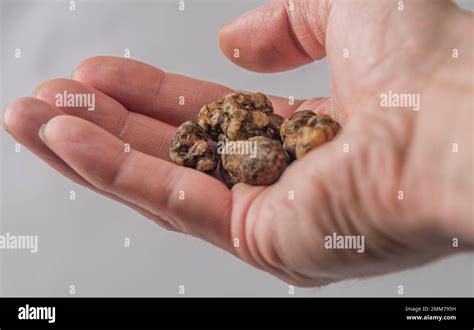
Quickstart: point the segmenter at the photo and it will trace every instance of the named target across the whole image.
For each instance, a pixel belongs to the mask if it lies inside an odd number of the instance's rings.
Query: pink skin
[[[284,98],[271,97],[277,111],[285,117],[298,109],[310,109],[319,113],[329,113],[340,121],[345,129],[334,141],[318,148],[291,165],[276,184],[268,187],[254,187],[239,183],[230,191],[216,178],[169,163],[167,150],[177,125],[186,120],[192,120],[201,106],[230,92],[227,87],[164,72],[146,64],[121,58],[97,57],[83,61],[74,71],[73,80],[57,79],[40,84],[32,97],[17,99],[5,110],[4,125],[11,135],[68,178],[135,209],[164,227],[204,239],[232,253],[252,265],[296,285],[315,286],[350,278],[374,275],[423,264],[442,256],[474,248],[474,232],[472,218],[472,109],[473,99],[472,60],[468,55],[473,47],[469,32],[473,30],[473,16],[447,1],[424,0],[406,1],[404,11],[398,11],[398,1],[296,1],[292,11],[287,2],[274,2],[245,14],[223,27],[218,34],[222,52],[238,65],[257,72],[273,72],[291,69],[327,56],[332,74],[332,93],[330,97],[299,101],[291,107]],[[54,95],[65,90],[72,92],[96,91],[96,110],[90,113],[81,109],[55,107]],[[405,108],[380,108],[380,94],[389,91],[421,94],[421,109],[417,113]],[[324,249],[324,237],[332,234],[365,236],[365,252]],[[459,49],[460,58],[452,59],[452,48]],[[124,154],[124,143],[130,143],[133,151]],[[452,248],[453,237],[459,238],[460,248]],[[186,106],[179,106],[180,95],[186,96]],[[234,48],[240,49],[240,58],[233,58]],[[459,152],[452,153],[453,143],[459,144]],[[344,48],[349,50],[349,58],[342,57]],[[400,189],[404,195],[404,200],[397,199]],[[239,247],[234,246],[234,238],[239,238]],[[181,190],[186,200],[179,199]]]

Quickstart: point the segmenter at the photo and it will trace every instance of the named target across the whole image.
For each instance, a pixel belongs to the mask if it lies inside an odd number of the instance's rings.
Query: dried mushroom
[[[302,110],[294,113],[284,121],[281,127],[281,135],[285,150],[289,156],[291,160],[299,159],[312,149],[324,143],[333,139],[340,129],[340,125],[329,116],[327,115],[318,115],[308,110]]]
[[[171,160],[179,165],[191,167],[204,172],[211,172],[215,170],[220,160],[219,170],[222,178],[229,187],[241,182],[253,185],[269,185],[277,181],[290,162],[303,156],[312,149],[334,138],[341,126],[328,115],[318,115],[309,110],[305,110],[296,112],[286,119],[274,113],[271,101],[262,93],[246,93],[236,92],[202,107],[197,115],[197,122],[187,121],[178,128],[169,152]],[[214,147],[215,143],[209,140],[217,141],[217,152]]]
[[[280,127],[283,121],[282,117],[273,113],[273,107],[270,100],[264,94],[260,93],[251,94],[245,93],[233,93],[226,96],[223,100],[219,100],[202,107],[198,115],[198,123],[203,129],[213,140],[217,140],[219,134],[223,134],[229,139],[234,141],[245,139],[256,136],[265,136],[274,139],[279,138],[279,134]]]
[[[253,185],[269,185],[278,180],[282,173],[289,163],[289,162],[282,145],[279,141],[262,136],[256,136],[244,141],[240,141],[248,144],[247,148],[255,152],[237,153],[221,153],[221,159],[220,172],[222,177],[227,185],[231,186],[237,183],[242,182]],[[237,142],[228,140],[226,143],[235,143]]]
[[[204,172],[211,172],[216,169],[218,161],[217,156],[215,152],[208,142],[208,136],[199,125],[191,121],[187,121],[178,127],[177,131],[173,139],[169,154],[170,157],[173,162],[179,165],[196,168],[198,170]]]

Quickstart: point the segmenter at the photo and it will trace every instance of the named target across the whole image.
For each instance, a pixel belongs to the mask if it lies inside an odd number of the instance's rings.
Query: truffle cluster
[[[286,119],[274,113],[271,101],[262,93],[246,93],[236,92],[202,107],[197,116],[197,122],[187,121],[178,127],[169,152],[171,160],[176,164],[195,168],[200,171],[208,173],[213,172],[219,164],[219,172],[225,183],[230,187],[237,183],[242,182],[253,185],[269,185],[277,181],[280,176],[291,161],[301,158],[312,149],[332,139],[340,130],[339,124],[326,115],[317,115],[309,110],[305,110],[296,112]]]

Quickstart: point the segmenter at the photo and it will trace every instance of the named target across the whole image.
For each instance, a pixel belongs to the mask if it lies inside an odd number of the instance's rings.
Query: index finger
[[[97,89],[117,100],[130,111],[140,113],[178,127],[183,121],[194,120],[201,107],[235,91],[222,85],[177,74],[165,72],[148,64],[130,59],[105,56],[99,56],[86,59],[77,66],[72,74],[72,78]],[[287,98],[269,96],[274,106],[275,112],[285,117],[292,113],[303,101],[296,100],[289,102]]]
[[[63,115],[54,117],[46,123],[40,131],[40,136],[45,144],[80,176],[95,188],[133,204],[168,222],[179,231],[204,239],[231,252],[230,233],[231,193],[223,183],[206,174],[159,159],[132,149],[128,152],[124,149],[123,142],[115,136],[94,124],[74,116]],[[201,189],[196,187],[206,187]]]

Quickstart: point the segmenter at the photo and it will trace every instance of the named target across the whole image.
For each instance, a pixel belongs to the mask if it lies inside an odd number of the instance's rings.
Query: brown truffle
[[[282,141],[283,141],[285,151],[286,151],[290,159],[292,160],[296,159],[296,151],[297,135],[301,128],[305,126],[310,119],[316,116],[316,114],[309,110],[302,110],[294,113],[283,121],[280,132]]]
[[[243,142],[250,144],[248,148],[255,150],[255,152],[243,153],[230,153],[222,152],[221,157],[220,173],[223,179],[229,187],[237,183],[242,182],[253,185],[269,185],[278,180],[284,170],[287,166],[289,162],[282,145],[279,141],[262,136],[256,136],[244,141],[236,141],[239,143]],[[227,143],[235,143],[237,142],[227,140]]]
[[[235,141],[249,138],[255,136],[266,136],[273,139],[279,138],[281,123],[284,121],[282,117],[273,113],[273,107],[270,100],[264,94],[260,93],[251,94],[247,93],[233,93],[228,95],[222,100],[215,101],[201,108],[198,114],[198,123],[211,138],[216,141],[218,138],[219,134],[223,134],[229,139]]]
[[[223,100],[218,100],[202,107],[198,114],[198,121],[197,121],[199,125],[213,140],[217,140],[217,138],[222,132],[220,125],[221,121],[223,117],[223,113],[222,106]]]
[[[178,129],[174,138],[169,152],[171,160],[179,165],[192,167],[204,172],[211,172],[215,170],[220,159],[219,169],[222,178],[229,187],[237,183],[242,182],[253,185],[269,185],[277,181],[290,161],[301,158],[312,149],[334,138],[341,126],[328,115],[318,115],[308,110],[304,110],[296,112],[286,119],[273,113],[273,107],[270,100],[262,93],[251,94],[238,92],[227,95],[224,99],[215,101],[201,108],[198,114],[197,123],[189,121],[182,124]],[[213,148],[209,143],[209,138],[217,142],[219,158]]]
[[[177,131],[172,141],[171,147],[169,151],[169,156],[173,162],[179,165],[196,168],[198,170],[204,172],[211,172],[216,169],[218,161],[216,153],[211,147],[208,142],[208,136],[199,125],[191,121],[187,121],[178,127]]]
[[[324,143],[333,139],[340,129],[340,125],[329,116],[327,115],[318,115],[308,110],[303,110],[294,113],[284,121],[281,127],[281,136],[284,143],[284,148],[291,160],[298,159],[302,157],[312,149]]]

